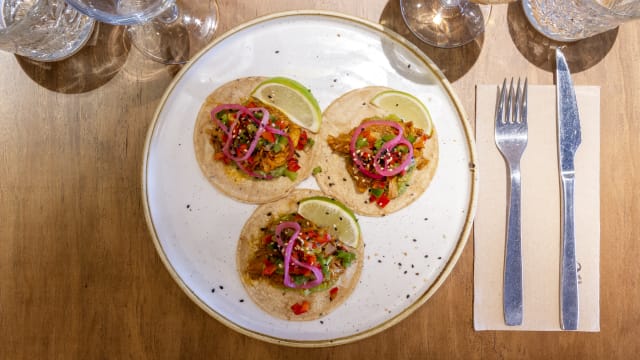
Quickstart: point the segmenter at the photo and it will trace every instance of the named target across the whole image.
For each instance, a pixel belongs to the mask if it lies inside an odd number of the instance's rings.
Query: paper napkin
[[[502,297],[507,199],[507,166],[494,142],[494,120],[497,85],[479,85],[476,89],[476,135],[480,186],[474,230],[474,326],[476,330],[534,330],[549,331],[560,330],[559,280],[561,241],[561,192],[559,176],[555,86],[529,86],[528,105],[528,145],[521,160],[522,192],[522,244],[524,300],[523,305],[523,324],[519,326],[507,326],[504,322]],[[599,252],[600,230],[599,166],[600,156],[600,88],[593,86],[576,86],[576,92],[581,122],[582,142],[576,153],[575,213],[579,292],[579,320],[578,331],[599,331]]]

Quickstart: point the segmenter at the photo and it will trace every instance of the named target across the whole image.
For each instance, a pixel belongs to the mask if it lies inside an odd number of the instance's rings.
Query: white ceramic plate
[[[452,269],[466,242],[475,210],[477,179],[475,155],[471,132],[462,109],[445,78],[432,62],[414,46],[399,36],[377,24],[329,12],[296,11],[271,15],[241,26],[220,37],[181,71],[167,91],[157,111],[147,139],[143,169],[143,195],[147,220],[158,252],[173,277],[190,298],[211,315],[237,331],[267,341],[297,346],[323,346],[348,342],[366,337],[385,329],[406,317],[434,293]],[[439,135],[440,157],[436,175],[427,191],[412,205],[392,215],[381,218],[359,217],[366,246],[364,268],[357,288],[341,307],[322,319],[306,322],[289,322],[272,317],[259,309],[245,292],[236,269],[235,256],[237,239],[244,222],[256,207],[229,199],[211,186],[202,174],[196,161],[192,139],[195,119],[202,102],[213,89],[230,80],[250,75],[290,77],[309,87],[323,108],[340,95],[350,90],[370,85],[382,85],[412,93],[420,98],[429,108]],[[312,177],[299,187],[318,188]]]

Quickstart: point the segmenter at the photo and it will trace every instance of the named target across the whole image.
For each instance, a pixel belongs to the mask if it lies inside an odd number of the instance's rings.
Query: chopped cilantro
[[[345,268],[349,266],[353,260],[355,260],[356,256],[355,254],[347,251],[339,250],[338,250],[336,254],[336,257],[341,260],[342,264]]]

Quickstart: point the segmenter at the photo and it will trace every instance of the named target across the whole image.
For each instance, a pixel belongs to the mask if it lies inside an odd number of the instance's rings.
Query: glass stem
[[[439,0],[440,6],[438,12],[442,18],[448,18],[460,16],[465,10],[468,5],[468,0]]]
[[[440,4],[442,4],[442,7],[447,8],[457,7],[458,8],[462,7],[462,6],[465,1],[466,0],[440,0]]]
[[[159,21],[166,24],[172,23],[178,19],[180,10],[175,2],[172,6],[158,16],[157,19]]]

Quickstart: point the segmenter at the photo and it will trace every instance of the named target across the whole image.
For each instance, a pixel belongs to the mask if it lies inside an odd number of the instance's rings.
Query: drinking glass
[[[485,24],[490,14],[491,6],[474,3],[467,0],[400,0],[400,5],[403,18],[410,30],[421,40],[430,45],[445,48],[459,47],[472,41],[479,35],[484,32]]]
[[[132,43],[142,52],[156,61],[167,64],[181,64],[187,62],[191,56],[211,41],[218,24],[218,6],[216,0],[67,0],[68,3],[83,13],[103,22],[118,25],[129,25],[128,30]]]
[[[564,42],[570,42],[589,37],[612,29],[625,22],[640,18],[640,0],[523,0],[523,8],[530,23],[543,35],[551,39]]]
[[[93,19],[80,13],[66,4],[64,0],[0,0],[0,50],[6,51],[38,61],[58,61],[73,55],[84,45],[91,36],[94,24]]]

